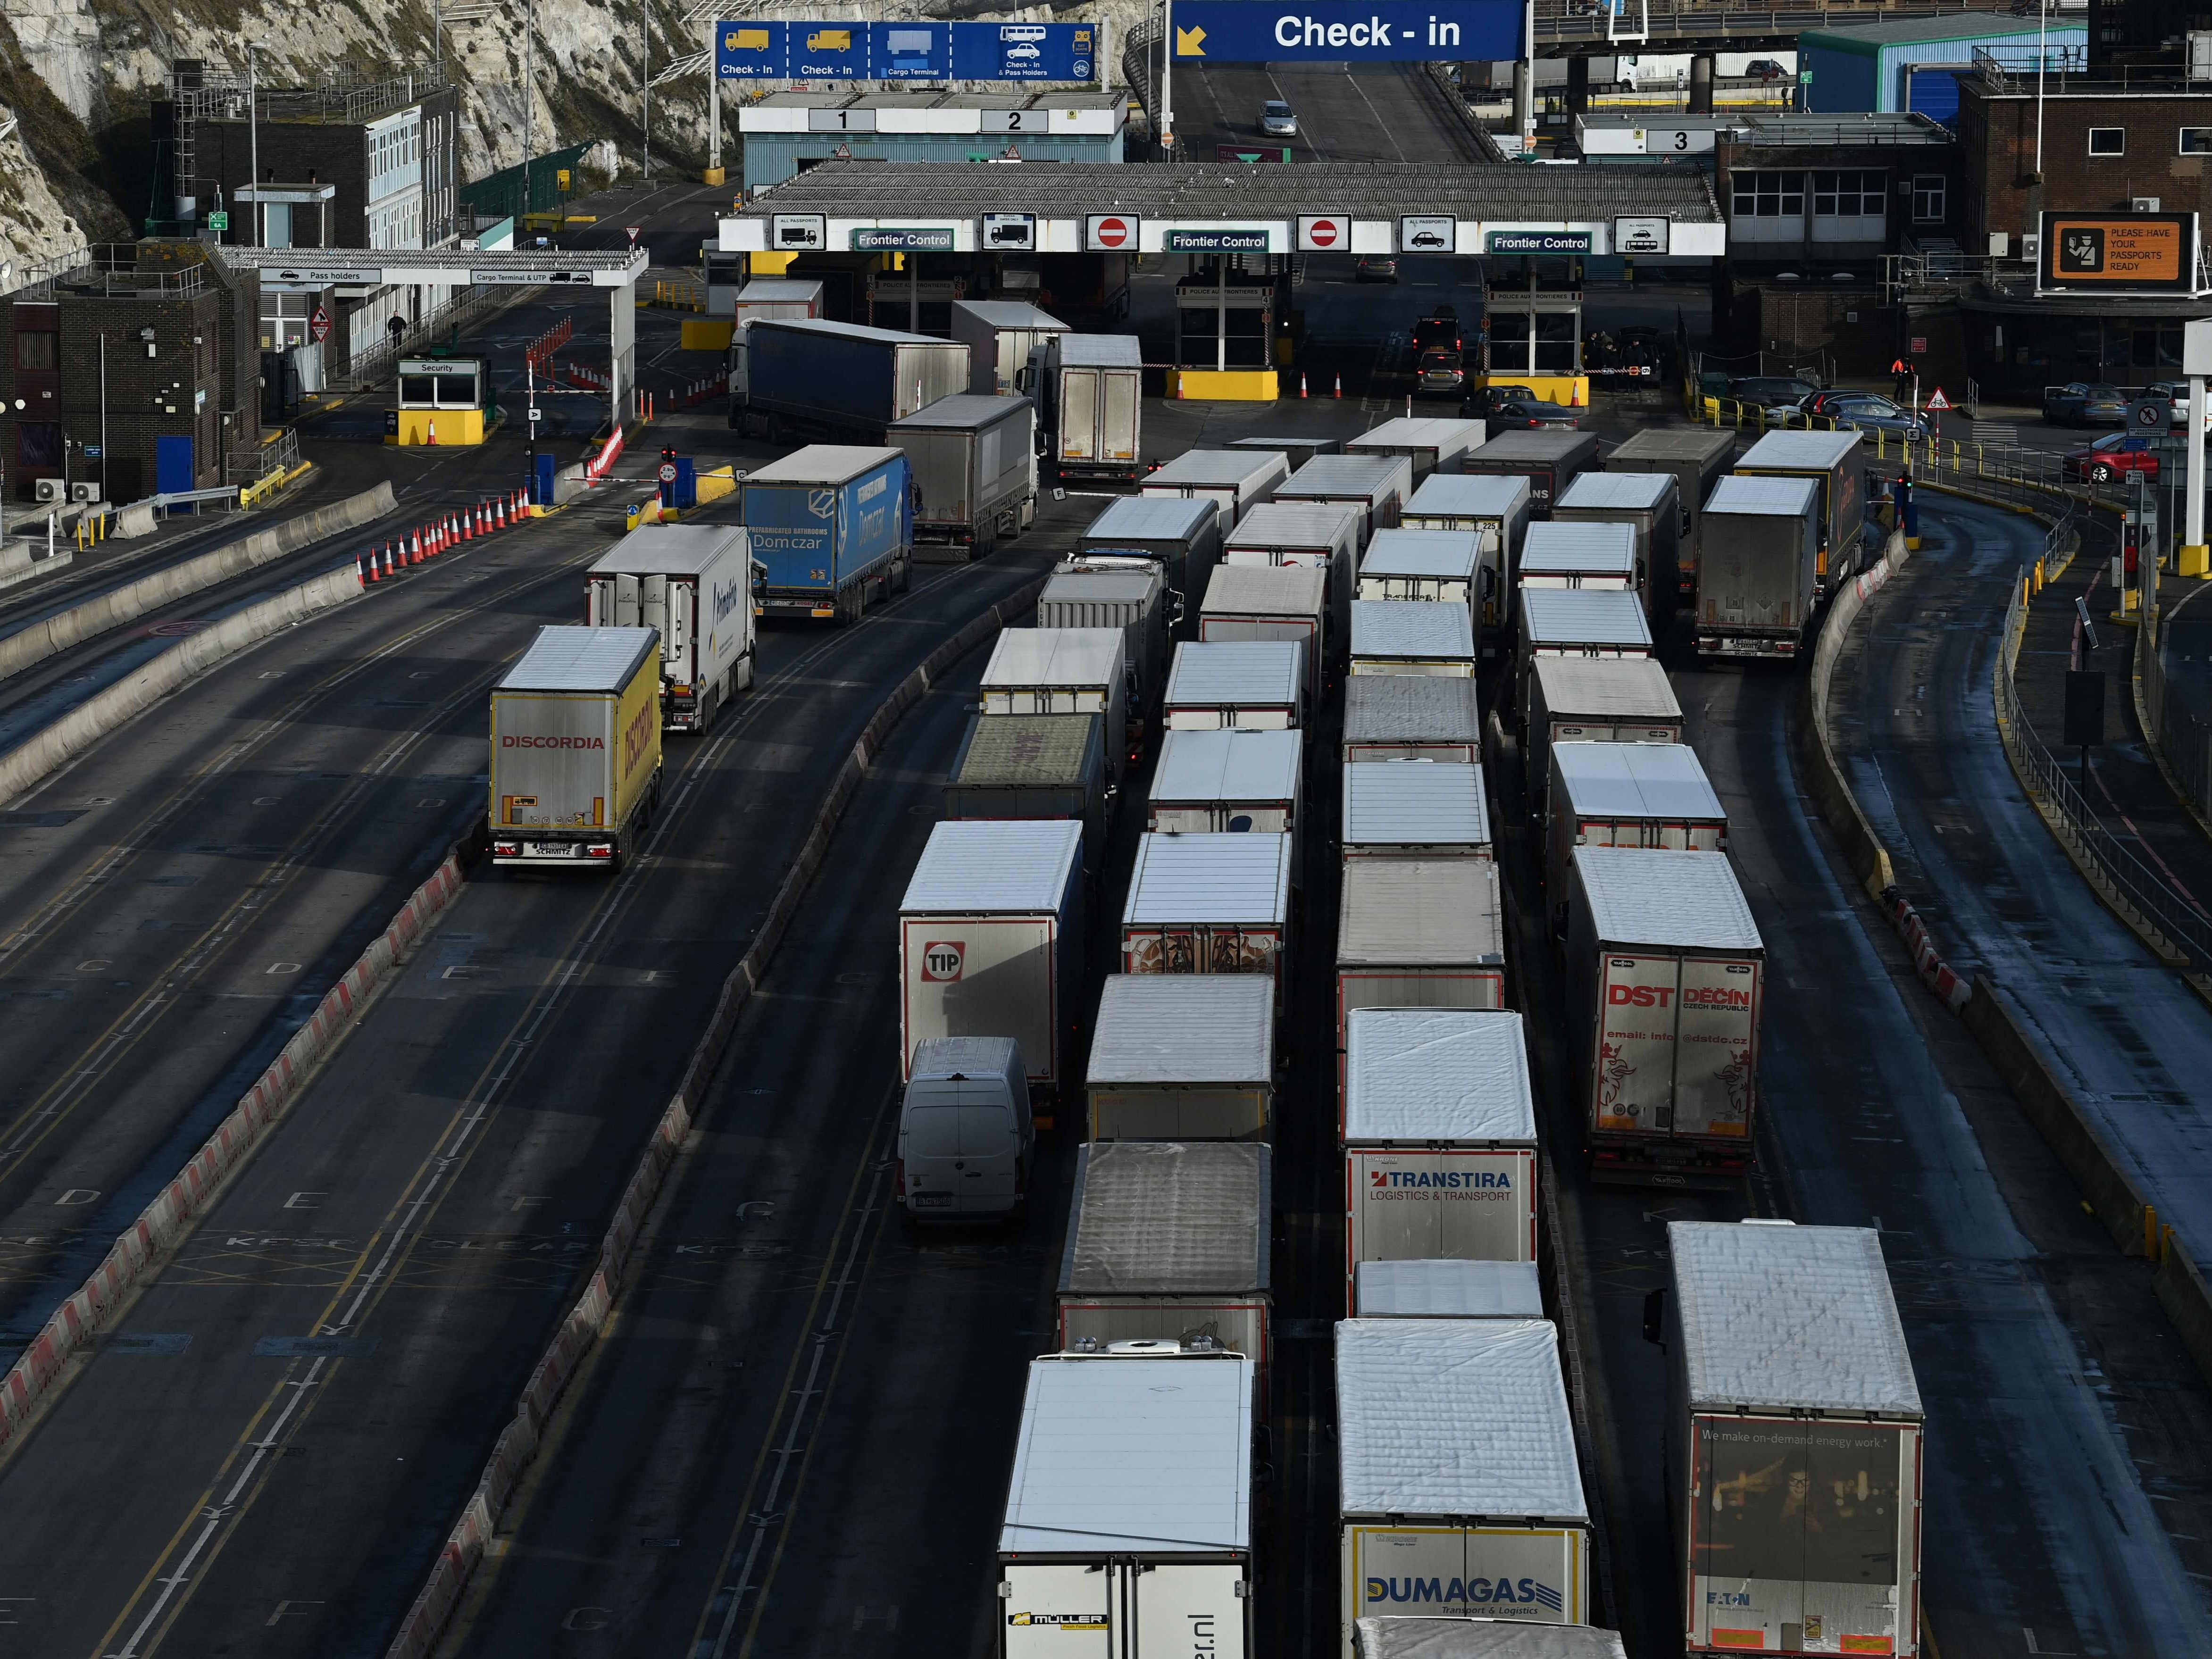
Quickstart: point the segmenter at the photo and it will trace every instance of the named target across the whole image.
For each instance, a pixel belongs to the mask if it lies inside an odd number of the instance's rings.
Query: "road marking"
[[[320,1601],[282,1600],[277,1602],[275,1609],[264,1622],[264,1628],[274,1627],[282,1620],[288,1617],[306,1619],[310,1616],[303,1610],[307,1607],[325,1605]],[[298,1612],[292,1612],[294,1608],[303,1609]]]
[[[264,972],[265,975],[287,975],[301,971],[303,964],[296,962],[277,961],[270,963]]]
[[[329,1195],[328,1192],[307,1189],[294,1192],[282,1207],[287,1210],[311,1210],[321,1207],[320,1204],[307,1200],[325,1199]]]
[[[80,1206],[92,1203],[100,1196],[100,1189],[70,1188],[64,1192],[54,1202],[56,1206]]]

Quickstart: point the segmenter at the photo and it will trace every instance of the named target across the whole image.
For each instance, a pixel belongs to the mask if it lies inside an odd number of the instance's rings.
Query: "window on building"
[[[1947,211],[1947,178],[1942,174],[1915,174],[1912,182],[1912,218],[1916,223],[1940,223],[1945,219]]]
[[[58,332],[52,331],[19,331],[15,336],[15,366],[20,370],[53,370],[58,368]]]
[[[1884,215],[1887,174],[1881,171],[1848,171],[1815,173],[1814,176],[1814,211],[1816,217],[1878,218]]]
[[[1804,210],[1803,174],[1792,172],[1738,172],[1732,176],[1733,212],[1736,217],[1802,217]]]
[[[59,469],[63,464],[62,429],[59,423],[26,421],[18,423],[17,464],[20,469]]]
[[[2087,133],[2087,154],[2092,156],[2120,156],[2125,154],[2125,131],[2123,127],[2090,128]]]
[[[2178,153],[2184,155],[2212,155],[2212,126],[2183,126],[2179,131]]]

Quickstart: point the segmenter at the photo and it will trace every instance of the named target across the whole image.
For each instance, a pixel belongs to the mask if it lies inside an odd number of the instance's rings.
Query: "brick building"
[[[200,242],[151,240],[134,246],[93,249],[88,261],[0,298],[0,326],[9,348],[0,360],[0,444],[9,500],[35,501],[40,479],[93,482],[105,498],[119,503],[163,492],[223,484],[231,454],[251,455],[259,447],[258,283],[253,273],[230,270]]]

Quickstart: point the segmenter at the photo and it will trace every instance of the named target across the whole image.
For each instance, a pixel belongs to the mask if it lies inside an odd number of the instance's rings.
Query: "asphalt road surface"
[[[1465,163],[1480,160],[1463,124],[1451,112],[1449,95],[1417,64],[1346,67],[1340,64],[1298,64],[1198,65],[1178,59],[1172,79],[1177,142],[1190,156],[1211,161],[1218,146],[1292,151],[1292,165],[1305,162]],[[1267,138],[1258,131],[1261,105],[1273,98],[1289,102],[1300,130],[1291,139]]]
[[[708,738],[674,742],[665,801],[646,854],[615,879],[482,879],[472,883],[293,1107],[290,1116],[0,1472],[0,1504],[52,1521],[0,1540],[0,1576],[29,1652],[378,1654],[465,1494],[525,1374],[595,1250],[601,1225],[729,968],[746,943],[836,767],[889,688],[962,622],[1033,575],[1047,557],[1034,542],[980,567],[917,572],[914,592],[843,631],[775,630],[763,638],[761,684]]]

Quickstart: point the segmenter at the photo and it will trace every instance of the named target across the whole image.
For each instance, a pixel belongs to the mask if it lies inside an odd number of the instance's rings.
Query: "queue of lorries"
[[[1343,1652],[1476,1655],[1499,1626],[1542,1623],[1602,1654],[1619,1638],[1592,1629],[1592,1524],[1559,1344],[1539,1279],[1542,1145],[1494,852],[1480,685],[1509,705],[1542,836],[1542,884],[1563,973],[1581,1151],[1599,1179],[1677,1188],[1735,1184],[1752,1163],[1765,949],[1726,853],[1726,821],[1656,654],[1688,594],[1701,654],[1793,656],[1858,554],[1863,465],[1856,434],[1771,434],[1737,460],[1729,434],[1646,432],[1602,457],[1592,434],[1517,431],[1486,442],[1481,422],[1404,419],[1324,453],[1261,440],[1178,456],[1105,507],[1044,586],[1035,625],[999,635],[934,827],[899,905],[897,1203],[915,1224],[1020,1214],[1030,1193],[1039,1127],[1080,1120],[1084,1139],[1058,1285],[1054,1350],[1031,1363],[996,1559],[1001,1654],[1251,1653],[1273,1328],[1272,1182],[1290,988],[1319,860],[1339,868],[1332,1048],[1346,1224],[1346,1319],[1334,1328]],[[1863,1229],[1670,1223],[1671,1285],[1645,1311],[1668,1365],[1666,1470],[1687,1652],[1918,1652],[1920,1404],[1876,1237]],[[490,830],[496,861],[618,865],[658,800],[661,729],[701,729],[751,677],[755,614],[856,615],[872,584],[903,583],[915,534],[908,451],[817,445],[741,480],[743,526],[641,529],[592,568],[585,627],[547,629],[494,691]],[[1145,815],[1120,915],[1095,915],[1117,811]],[[1085,943],[1110,925],[1120,969],[1087,1005]],[[1310,780],[1338,769],[1338,820],[1317,823]],[[1141,803],[1126,787],[1148,752],[1155,763]]]

